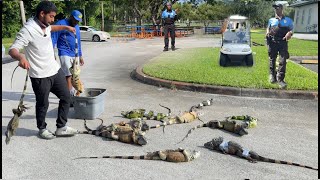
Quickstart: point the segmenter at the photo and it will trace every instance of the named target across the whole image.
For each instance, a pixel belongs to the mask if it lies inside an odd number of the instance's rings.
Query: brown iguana
[[[222,129],[239,135],[241,136],[246,135],[249,133],[244,129],[248,127],[248,125],[244,122],[240,122],[233,120],[225,120],[223,121],[213,120],[206,123],[202,124],[201,124],[190,129],[187,134],[179,143],[180,143],[186,139],[191,133],[194,130],[198,128],[207,127],[214,129]]]
[[[201,115],[200,113],[195,111],[194,107],[193,107],[188,111],[186,111],[182,113],[179,115],[169,117],[165,118],[168,119],[161,124],[155,125],[156,126],[151,126],[150,129],[152,129],[162,127],[164,128],[165,126],[174,124],[189,123],[197,119],[199,119],[201,121],[199,117]],[[164,132],[164,129],[163,130]]]
[[[30,107],[26,107],[23,103],[23,99],[26,93],[27,84],[28,80],[28,77],[29,71],[27,71],[25,82],[22,94],[20,98],[19,104],[17,108],[18,109],[12,109],[12,111],[14,115],[10,121],[9,122],[7,126],[7,131],[5,132],[6,138],[5,142],[7,143],[5,144],[9,144],[11,138],[15,133],[15,132],[19,125],[19,119],[23,112],[25,112]],[[18,66],[14,69],[11,80],[11,87],[12,85],[12,81],[13,75]]]
[[[76,96],[78,96],[84,91],[84,87],[82,82],[80,80],[80,73],[81,71],[79,66],[78,49],[78,40],[76,34],[74,34],[75,36],[75,58],[72,63],[71,61],[72,66],[69,69],[69,70],[72,75],[71,79],[72,85],[75,89],[76,91],[77,89]]]
[[[75,159],[88,159],[107,158],[125,159],[129,159],[142,160],[140,159],[147,160],[160,160],[170,162],[177,162],[175,163],[184,162],[188,162],[193,160],[199,157],[200,155],[200,151],[197,151],[193,150],[193,151],[179,148],[175,150],[165,150],[161,151],[149,152],[145,155],[137,156],[111,156],[91,157],[80,157]]]
[[[205,147],[211,150],[216,150],[221,152],[225,154],[235,155],[239,157],[247,159],[250,162],[255,163],[258,161],[268,162],[272,163],[283,164],[292,165],[306,168],[315,170],[319,170],[316,168],[286,161],[282,161],[273,159],[271,159],[258,155],[256,152],[245,149],[242,146],[235,142],[231,141],[224,141],[223,137],[217,137],[219,138],[214,138],[213,140],[208,142],[204,144]]]
[[[101,126],[101,125],[96,129],[98,130],[92,130],[86,126],[86,121],[84,121],[85,125],[85,127],[87,131],[79,131],[79,134],[90,134],[98,136],[104,137],[122,142],[126,143],[142,145],[146,145],[147,141],[145,137],[144,138],[145,132],[136,127],[136,129],[124,122],[121,122],[117,124],[112,124],[108,126]],[[102,122],[104,121],[101,118]]]

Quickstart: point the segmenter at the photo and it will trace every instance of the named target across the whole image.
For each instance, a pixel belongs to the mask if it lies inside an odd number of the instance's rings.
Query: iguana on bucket
[[[221,152],[225,154],[235,155],[239,157],[247,159],[250,162],[255,163],[258,161],[269,162],[271,163],[284,164],[302,167],[315,170],[319,170],[316,168],[299,164],[286,161],[271,159],[258,155],[256,152],[245,149],[239,144],[233,141],[225,141],[222,136],[221,137],[215,138],[208,142],[204,144],[204,148],[205,147],[211,150],[216,150]]]
[[[99,126],[96,130],[92,130],[86,126],[85,122],[85,127],[87,131],[80,131],[79,134],[90,134],[107,138],[115,140],[126,143],[142,145],[146,145],[147,141],[145,137],[144,138],[145,132],[140,130],[138,129],[140,128],[131,128],[133,127],[128,124],[123,122],[121,122],[117,124],[112,124],[108,126]]]
[[[79,64],[78,49],[78,40],[76,34],[74,34],[75,36],[75,58],[72,63],[72,60],[71,62],[72,66],[69,69],[70,73],[72,74],[71,81],[72,85],[75,89],[77,92],[76,91],[76,96],[78,96],[84,91],[84,87],[82,82],[80,80],[80,72],[81,72]]]
[[[135,119],[150,120],[162,120],[166,117],[170,116],[171,114],[171,109],[167,107],[163,106],[160,104],[159,104],[160,106],[165,108],[169,110],[168,114],[161,113],[157,113],[153,111],[151,111],[147,112],[146,109],[134,109],[130,111],[122,111],[121,114],[123,117],[131,119]]]
[[[169,162],[173,162],[177,163],[182,162],[187,162],[192,161],[200,156],[200,151],[190,150],[179,148],[178,149],[172,150],[165,150],[161,151],[149,152],[145,155],[137,156],[111,156],[91,157],[80,157],[75,159],[90,159],[105,158],[124,159],[144,160],[160,160]]]
[[[222,129],[239,135],[241,136],[246,135],[249,133],[244,129],[247,128],[247,124],[243,122],[239,122],[232,120],[225,120],[221,121],[215,120],[213,120],[206,123],[202,124],[201,124],[190,129],[187,134],[179,143],[183,141],[190,135],[192,131],[198,128],[207,127],[214,129]]]
[[[18,109],[12,109],[12,111],[14,115],[10,121],[9,122],[7,126],[7,131],[5,132],[6,138],[5,140],[6,144],[9,144],[11,137],[15,134],[17,127],[18,129],[19,123],[19,119],[23,113],[24,112],[28,109],[30,108],[28,107],[26,107],[23,103],[23,99],[26,93],[27,84],[28,80],[29,71],[27,71],[25,82],[22,94],[20,98],[19,104],[17,108]],[[17,69],[18,65],[14,70],[12,76],[13,78],[14,71]],[[12,85],[12,77],[11,79],[11,87]]]

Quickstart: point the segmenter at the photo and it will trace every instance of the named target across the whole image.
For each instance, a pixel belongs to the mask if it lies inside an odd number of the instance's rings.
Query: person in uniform
[[[168,51],[169,40],[168,33],[170,33],[171,41],[171,48],[174,52],[175,48],[175,27],[174,22],[178,19],[176,11],[172,9],[172,5],[169,1],[166,5],[167,9],[162,12],[162,25],[164,28],[164,40],[165,44],[164,51]]]
[[[280,3],[275,3],[271,6],[275,9],[275,17],[269,19],[267,29],[266,35],[268,51],[269,59],[269,82],[274,83],[278,82],[280,88],[284,89],[287,87],[287,83],[284,81],[286,70],[286,61],[289,57],[288,48],[288,40],[292,37],[293,33],[293,20],[288,17],[284,16],[283,11],[283,5]],[[276,73],[276,60],[279,52],[279,64],[277,74]]]

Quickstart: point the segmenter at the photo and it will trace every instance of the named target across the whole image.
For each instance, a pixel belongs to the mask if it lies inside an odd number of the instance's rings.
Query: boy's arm
[[[74,33],[76,32],[75,28],[70,26],[62,25],[51,25],[51,32],[59,31],[66,30],[71,32]]]

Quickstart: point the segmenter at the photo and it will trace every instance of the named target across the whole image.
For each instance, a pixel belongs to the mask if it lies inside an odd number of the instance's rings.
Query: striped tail
[[[19,66],[16,66],[12,74],[11,81],[11,90],[12,88],[13,76],[16,70]]]
[[[168,109],[168,116],[171,116],[171,109],[160,104],[158,104],[162,107]]]
[[[25,77],[25,82],[22,94],[20,98],[20,103],[19,101],[18,110],[19,108],[19,107],[23,107],[23,99],[26,93],[28,79],[29,73],[28,69],[27,71],[26,78]]]
[[[181,141],[176,144],[178,144],[185,140],[191,133],[192,131],[198,128],[205,127],[209,126],[208,125],[206,122],[205,124],[201,124],[190,129],[187,134]]]
[[[94,157],[79,157],[74,159],[100,159],[105,158],[120,159],[127,159],[142,160],[148,160],[152,159],[144,155],[140,155],[142,156],[102,156],[98,157],[100,156]]]
[[[317,170],[318,172],[318,168],[316,168],[308,166],[303,165],[296,163],[285,161],[278,160],[262,157],[264,156],[259,156],[259,160],[265,162],[269,162],[279,164],[284,164],[296,166],[302,167],[314,170]]]
[[[177,123],[174,121],[169,121],[171,120],[167,121],[166,121],[161,124],[155,125],[156,126],[151,126],[150,129],[158,128],[163,127],[163,132],[164,134],[164,130],[165,126],[175,124]]]

